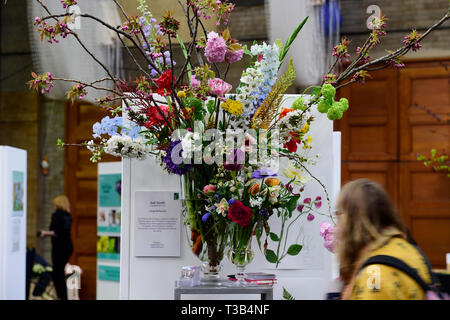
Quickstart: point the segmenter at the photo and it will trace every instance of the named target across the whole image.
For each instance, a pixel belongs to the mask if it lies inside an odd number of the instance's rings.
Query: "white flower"
[[[226,217],[228,212],[229,206],[227,200],[224,198],[222,198],[220,202],[215,204],[216,208],[217,208],[216,211],[221,214],[225,217]]]
[[[264,200],[264,198],[260,197],[255,197],[257,198],[250,197],[249,202],[250,202],[250,206],[256,208],[260,209]]]

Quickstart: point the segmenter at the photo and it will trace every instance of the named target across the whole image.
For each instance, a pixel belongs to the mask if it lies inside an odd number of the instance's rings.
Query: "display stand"
[[[0,146],[0,300],[22,300],[26,298],[26,238],[27,178],[27,151],[7,146]]]
[[[174,291],[174,300],[181,300],[181,295],[186,294],[219,295],[217,296],[226,295],[238,295],[247,294],[260,295],[261,300],[273,300],[273,286],[264,286],[258,285],[245,287],[231,286],[221,286],[217,287],[209,286],[199,286],[187,287],[179,286],[176,281]]]
[[[180,277],[182,266],[197,266],[201,263],[193,254],[188,244],[188,235],[182,222],[180,222],[181,243],[179,243],[179,255],[150,255],[144,256],[136,254],[136,249],[143,245],[142,239],[135,236],[139,233],[139,226],[136,221],[141,217],[142,202],[139,196],[144,192],[162,192],[173,193],[180,190],[180,176],[170,175],[161,168],[159,162],[151,157],[142,161],[134,159],[122,159],[122,217],[120,269],[120,299],[173,299],[174,295],[173,282]],[[307,221],[306,217],[299,219],[300,224],[292,234],[293,240],[297,237],[304,245],[301,253],[297,256],[287,256],[276,270],[274,264],[268,263],[259,249],[255,239],[252,245],[255,255],[254,261],[247,266],[247,272],[262,272],[277,273],[277,283],[273,288],[273,299],[283,299],[283,286],[297,299],[323,299],[330,283],[337,273],[337,265],[333,261],[333,255],[324,248],[319,232],[319,226],[322,221],[330,221],[322,215],[316,215],[314,221]],[[316,165],[310,167],[310,171],[325,185],[333,206],[340,187],[340,133],[333,133],[333,123],[324,115],[314,110],[313,115],[315,119],[310,128],[313,141],[311,154],[319,154]],[[329,212],[323,188],[312,180],[307,186],[302,198],[322,196],[323,212]],[[235,273],[235,267],[225,258],[223,262],[223,277]],[[299,95],[285,95],[282,107],[289,107]],[[193,299],[219,299],[224,298],[216,295],[192,294]],[[252,295],[238,294],[231,293],[225,297],[229,299],[252,299]],[[279,221],[272,218],[269,222],[272,230],[277,230]],[[286,159],[281,160],[279,178],[284,181],[281,172]]]

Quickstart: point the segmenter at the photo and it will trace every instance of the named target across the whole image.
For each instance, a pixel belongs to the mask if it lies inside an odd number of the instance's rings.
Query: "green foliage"
[[[280,240],[277,234],[276,234],[272,232],[271,231],[269,235],[271,240],[275,242],[279,241]]]
[[[299,254],[302,249],[302,245],[298,244],[295,244],[291,245],[288,249],[287,254],[294,256]]]
[[[286,300],[295,300],[295,299],[283,286],[283,299]]]
[[[307,16],[297,27],[293,32],[289,38],[287,40],[283,48],[281,49],[279,57],[279,61],[282,62],[283,62],[284,59],[289,50],[291,45],[296,38],[298,34],[303,27],[307,21],[309,17]],[[281,62],[280,65],[281,67]]]
[[[58,138],[57,141],[57,146],[62,148],[66,145],[65,144],[62,140],[63,139]]]
[[[449,177],[450,179],[450,163],[448,155],[444,154],[437,156],[437,151],[436,149],[432,149],[430,153],[431,153],[431,157],[429,158],[423,155],[418,155],[417,160],[423,162],[426,167],[428,167],[432,166],[433,170],[437,172],[447,172],[447,177]]]
[[[267,260],[268,261],[272,263],[277,263],[278,260],[276,255],[274,251],[269,249],[267,249],[265,253],[265,256]]]

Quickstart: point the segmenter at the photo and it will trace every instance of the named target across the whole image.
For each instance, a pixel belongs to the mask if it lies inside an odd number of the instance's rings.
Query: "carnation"
[[[225,40],[221,37],[216,33],[216,32],[212,31],[208,33],[208,38],[205,49],[205,56],[210,64],[211,63],[223,62],[225,58],[226,50],[226,44]]]
[[[225,62],[230,63],[228,64],[236,62],[242,59],[244,51],[245,50],[241,49],[239,50],[233,51],[229,51],[227,50],[225,54]]]
[[[231,85],[221,79],[217,78],[212,79],[208,80],[208,84],[210,88],[212,93],[219,97],[222,97],[230,91],[231,91],[232,87]]]

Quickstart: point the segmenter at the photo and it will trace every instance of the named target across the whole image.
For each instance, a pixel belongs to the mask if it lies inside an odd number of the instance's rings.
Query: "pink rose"
[[[215,187],[212,185],[206,185],[205,187],[204,185],[203,192],[207,194],[210,193],[214,193],[215,191]]]
[[[232,87],[233,86],[229,84],[221,79],[217,78],[212,79],[208,80],[208,84],[210,88],[212,93],[216,95],[218,97],[222,97],[226,94],[231,91]]]

